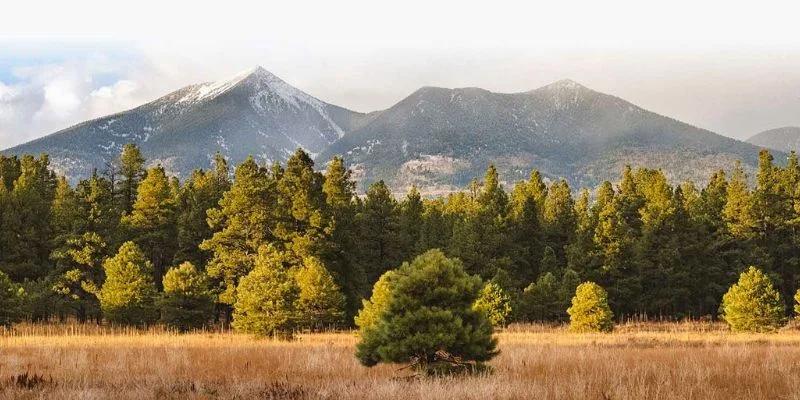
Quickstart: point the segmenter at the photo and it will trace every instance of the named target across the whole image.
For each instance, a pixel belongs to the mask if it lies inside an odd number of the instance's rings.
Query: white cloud
[[[151,71],[147,63],[134,63],[114,60],[102,55],[93,54],[80,59],[72,59],[57,64],[53,63],[13,67],[14,83],[0,83],[0,149],[10,147],[83,121],[134,107],[152,99],[163,93],[161,88],[167,86],[159,78],[159,73]],[[136,80],[146,80],[148,76],[152,84],[142,85]],[[98,78],[111,81],[102,86]]]

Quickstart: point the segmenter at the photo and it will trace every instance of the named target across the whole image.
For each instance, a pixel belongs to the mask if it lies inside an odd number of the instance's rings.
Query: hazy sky
[[[741,140],[765,129],[800,124],[800,7],[790,2],[762,1],[749,7],[730,1],[672,1],[650,6],[642,1],[486,2],[411,0],[401,2],[355,1],[251,3],[234,0],[213,3],[140,0],[120,7],[106,1],[45,2],[11,0],[5,4],[0,29],[0,148],[24,142],[87,119],[137,106],[190,83],[222,79],[259,64],[301,89],[328,102],[363,112],[387,108],[423,85],[454,87],[476,86],[503,92],[527,91],[567,77],[591,88],[623,98],[648,109]]]

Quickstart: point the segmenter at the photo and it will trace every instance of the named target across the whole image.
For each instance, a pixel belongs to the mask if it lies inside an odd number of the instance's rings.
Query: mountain
[[[10,154],[47,152],[55,169],[73,179],[90,174],[93,168],[104,169],[106,163],[118,155],[124,143],[137,142],[151,165],[159,162],[172,174],[186,178],[193,168],[207,167],[218,150],[236,164],[250,154],[262,162],[284,161],[300,146],[314,156],[320,168],[335,155],[343,155],[361,182],[361,189],[380,178],[401,194],[413,184],[428,194],[447,192],[465,187],[473,177],[481,176],[489,164],[495,164],[507,184],[526,178],[532,169],[539,169],[547,179],[565,178],[574,186],[593,186],[606,179],[616,180],[625,165],[662,168],[673,183],[689,179],[703,184],[714,170],[730,168],[740,159],[751,173],[757,164],[757,147],[650,112],[614,96],[597,92],[567,79],[524,93],[496,93],[477,88],[449,89],[425,86],[386,110],[363,114],[325,103],[293,87],[259,66],[222,81],[188,86],[140,107],[80,124],[5,151]]]
[[[661,168],[674,183],[688,179],[702,184],[716,169],[733,167],[736,160],[742,160],[750,171],[756,166],[758,149],[752,145],[719,135],[643,109],[619,98],[594,91],[569,79],[527,92],[506,94],[475,88],[448,89],[433,87],[423,87],[338,140],[320,154],[318,161],[330,159],[333,155],[343,155],[366,184],[381,179],[400,191],[414,184],[426,192],[445,192],[465,186],[472,177],[481,175],[492,162],[508,183],[523,179],[535,168],[550,178],[564,177],[574,185],[593,186],[606,179],[617,180],[625,164]]]
[[[796,151],[800,151],[800,127],[784,127],[765,131],[755,135],[746,141],[756,146],[784,152]]]
[[[241,162],[249,153],[262,162],[284,161],[300,146],[314,155],[359,125],[365,115],[323,102],[293,87],[260,66],[223,81],[188,86],[134,109],[82,123],[47,136],[4,151],[13,154],[46,152],[50,155],[52,164],[56,170],[72,178],[89,175],[93,168],[103,169],[107,161],[117,156],[127,142],[137,143],[150,164],[161,163],[171,174],[186,178],[194,168],[209,166],[214,154],[218,151],[235,162]]]

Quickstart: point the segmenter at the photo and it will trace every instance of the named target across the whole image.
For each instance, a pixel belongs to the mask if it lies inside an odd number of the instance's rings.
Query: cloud
[[[158,79],[159,73],[151,68],[149,63],[140,60],[135,62],[125,59],[116,59],[100,54],[89,54],[82,57],[75,57],[55,63],[44,63],[16,66],[12,68],[13,83],[0,82],[0,149],[13,146],[86,120],[137,106],[162,94],[164,85]],[[153,80],[148,84],[139,83],[148,79]]]

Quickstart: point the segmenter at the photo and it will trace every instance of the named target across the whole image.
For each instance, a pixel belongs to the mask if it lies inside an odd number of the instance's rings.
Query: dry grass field
[[[495,370],[492,376],[442,379],[402,379],[410,373],[395,366],[361,367],[352,355],[357,337],[352,333],[301,334],[295,342],[281,342],[230,333],[217,333],[178,335],[156,330],[145,332],[65,325],[21,326],[0,336],[0,398],[53,399],[467,399],[800,399],[800,331],[790,328],[776,334],[730,334],[721,325],[694,323],[620,325],[613,334],[581,335],[568,333],[563,327],[516,326],[499,333],[501,354],[490,363]]]

